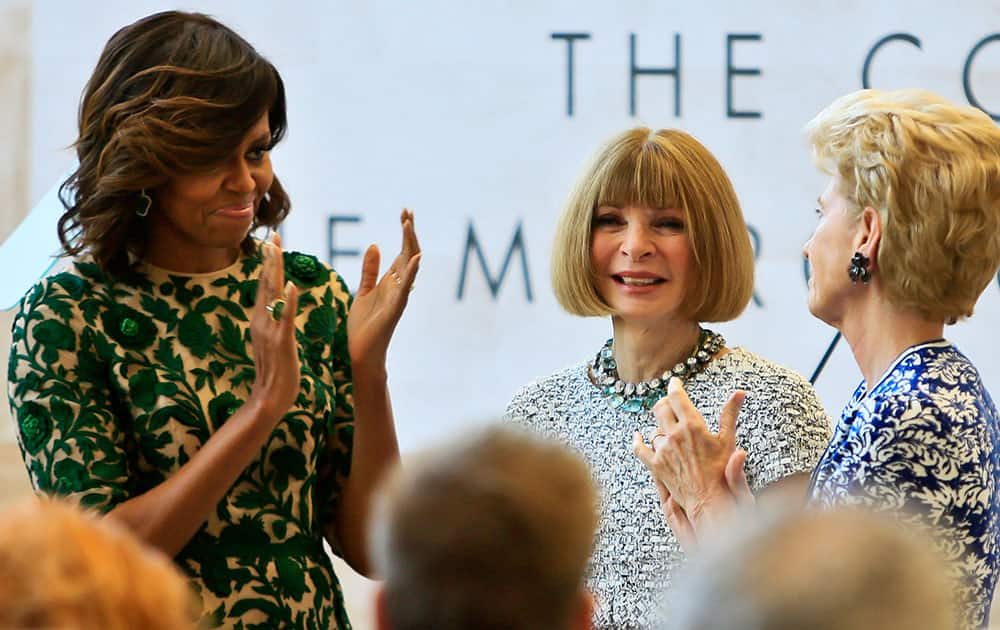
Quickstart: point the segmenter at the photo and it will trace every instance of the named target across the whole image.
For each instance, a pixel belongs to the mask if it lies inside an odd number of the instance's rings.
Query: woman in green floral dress
[[[323,547],[324,539],[358,571],[367,573],[366,518],[374,484],[399,456],[384,370],[387,348],[417,270],[419,252],[410,212],[402,213],[403,250],[379,281],[379,252],[373,245],[365,254],[360,288],[353,298],[339,275],[312,256],[281,251],[278,241],[263,244],[249,236],[255,227],[277,227],[291,206],[271,167],[269,152],[286,128],[284,88],[276,69],[233,31],[204,15],[168,12],[150,16],[120,30],[108,43],[81,99],[77,152],[80,165],[63,186],[64,213],[58,230],[71,265],[29,290],[14,323],[9,370],[10,400],[25,464],[38,492],[69,496],[130,528],[140,539],[176,558],[200,595],[207,622],[228,627],[349,628],[337,579]]]

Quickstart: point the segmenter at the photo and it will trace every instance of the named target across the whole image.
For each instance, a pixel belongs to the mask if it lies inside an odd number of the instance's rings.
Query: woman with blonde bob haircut
[[[637,127],[615,138],[598,157],[574,190],[558,227],[552,255],[552,285],[559,303],[569,313],[580,316],[609,316],[613,311],[596,289],[590,251],[594,209],[606,201],[617,203],[630,199],[646,206],[656,206],[664,200],[673,200],[686,217],[686,229],[697,268],[687,287],[683,303],[683,311],[697,321],[715,322],[735,319],[747,306],[752,296],[754,277],[753,253],[738,200],[729,179],[718,162],[695,138],[679,130],[652,131]]]
[[[741,348],[728,349],[722,336],[702,328],[699,322],[732,320],[746,308],[753,290],[753,255],[747,228],[733,187],[718,161],[693,137],[681,131],[635,128],[616,136],[599,152],[571,196],[557,231],[552,264],[553,289],[563,308],[574,315],[610,317],[614,336],[585,362],[536,381],[516,393],[507,410],[508,418],[566,443],[584,454],[602,491],[601,520],[595,554],[591,562],[590,587],[596,595],[596,627],[647,627],[656,624],[664,588],[670,586],[672,570],[684,559],[680,545],[659,515],[650,476],[630,454],[628,441],[633,432],[654,425],[650,409],[664,394],[671,375],[685,379],[703,411],[717,413],[735,382],[753,392],[737,440],[748,449],[748,476],[755,491],[782,486],[805,486],[804,472],[816,464],[829,437],[829,421],[810,385],[798,375]]]
[[[863,378],[844,409],[831,442],[812,477],[808,498],[817,507],[856,506],[892,513],[909,526],[928,530],[950,564],[959,616],[954,627],[975,628],[986,626],[1000,565],[1000,415],[975,365],[953,344],[943,338],[945,325],[968,316],[1000,265],[1000,129],[986,114],[972,107],[955,105],[931,93],[914,90],[891,92],[865,90],[842,96],[821,112],[805,127],[817,165],[831,177],[819,200],[818,224],[803,250],[810,264],[809,311],[838,329],[849,344]],[[719,434],[713,433],[677,383],[672,383],[667,400],[654,411],[666,438],[654,439],[651,449],[636,436],[636,453],[666,488],[663,508],[672,527],[694,543],[701,533],[724,524],[733,500],[748,490],[739,473],[743,455],[731,439],[743,394],[735,392],[721,414]]]

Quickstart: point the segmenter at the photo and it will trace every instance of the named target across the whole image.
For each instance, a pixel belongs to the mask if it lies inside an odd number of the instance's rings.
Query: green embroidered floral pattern
[[[287,275],[300,286],[309,287],[315,287],[328,284],[331,276],[329,268],[321,264],[316,257],[299,253],[285,252],[284,257],[284,264]]]
[[[19,430],[23,447],[29,454],[36,454],[48,441],[52,432],[52,425],[48,411],[43,407],[35,403],[29,403],[20,409],[18,416]]]
[[[247,401],[254,379],[249,317],[261,267],[259,253],[215,274],[187,277],[148,268],[115,283],[89,261],[77,261],[70,270],[50,277],[28,291],[15,322],[8,374],[10,399],[22,453],[32,483],[39,491],[75,497],[84,505],[102,512],[163,482],[189,459]],[[350,471],[353,413],[346,328],[350,297],[343,280],[313,256],[285,253],[286,276],[301,288],[296,324],[302,370],[302,389],[296,403],[176,561],[189,575],[202,600],[206,623],[238,628],[349,628],[339,583],[322,548],[323,537],[339,549],[332,524],[344,480]]]
[[[209,416],[214,426],[219,427],[242,406],[243,402],[235,397],[231,392],[226,391],[221,394],[209,402],[208,407]]]
[[[127,348],[138,350],[142,350],[149,347],[157,333],[156,327],[150,318],[135,310],[126,306],[112,304],[100,313],[104,331],[117,343]]]
[[[312,339],[317,339],[327,343],[332,343],[336,332],[337,314],[332,307],[323,305],[318,307],[311,312],[304,328],[305,335]]]
[[[181,319],[178,326],[178,340],[192,352],[197,358],[204,358],[211,349],[215,339],[211,328],[206,322],[202,314],[197,312],[191,312]]]

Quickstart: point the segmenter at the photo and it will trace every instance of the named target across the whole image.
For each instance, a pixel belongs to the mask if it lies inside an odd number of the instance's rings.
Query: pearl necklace
[[[598,387],[601,393],[612,408],[637,413],[649,410],[658,400],[666,395],[666,389],[670,379],[675,376],[684,380],[701,371],[724,346],[726,342],[722,336],[707,329],[700,329],[699,341],[691,355],[687,359],[664,371],[660,377],[638,383],[625,383],[618,375],[617,364],[613,356],[613,338],[607,341],[598,353],[588,371],[591,382]]]

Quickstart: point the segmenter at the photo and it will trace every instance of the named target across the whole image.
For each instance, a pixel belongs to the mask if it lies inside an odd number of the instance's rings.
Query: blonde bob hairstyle
[[[977,300],[1000,266],[1000,128],[983,112],[970,106],[957,106],[930,92],[915,90],[888,91],[862,90],[843,96],[821,111],[805,128],[817,166],[826,173],[840,176],[843,194],[851,203],[853,215],[859,217],[866,206],[877,210],[882,220],[882,234],[877,256],[877,272],[888,296],[897,306],[936,321],[953,322],[971,315]]]
[[[686,231],[695,261],[694,277],[687,279],[687,287],[681,308],[684,315],[696,321],[726,321],[736,318],[746,307],[752,295],[754,276],[753,253],[746,225],[732,183],[715,157],[691,135],[678,130],[653,130],[640,126],[618,135],[599,151],[577,184],[559,221],[552,256],[552,285],[559,303],[569,313],[582,316],[609,316],[614,312],[596,290],[596,278],[591,259],[592,220],[596,209],[607,205],[620,207],[636,205],[658,208],[676,208],[683,211]]]

